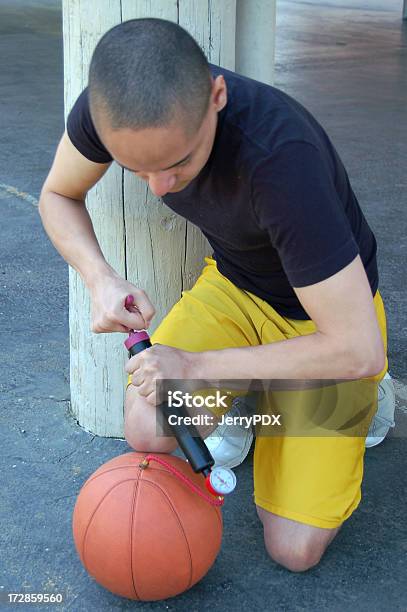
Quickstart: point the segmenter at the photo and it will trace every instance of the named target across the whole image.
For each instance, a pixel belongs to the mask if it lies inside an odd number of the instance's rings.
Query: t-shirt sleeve
[[[314,145],[302,142],[285,144],[260,163],[254,172],[252,186],[253,205],[260,226],[267,231],[274,247],[277,251],[283,268],[292,287],[303,287],[325,280],[353,261],[359,250],[346,215],[344,206],[335,188],[333,172],[328,162]]]
[[[112,157],[103,145],[98,136],[90,114],[88,98],[88,88],[85,88],[76,101],[69,114],[67,120],[67,132],[71,141],[81,154],[91,161],[98,163],[108,163],[112,161]]]

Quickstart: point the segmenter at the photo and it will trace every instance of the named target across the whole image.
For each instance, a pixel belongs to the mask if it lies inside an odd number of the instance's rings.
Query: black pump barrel
[[[162,402],[159,407],[168,423],[169,416],[173,415],[182,419],[176,419],[176,424],[168,424],[181,449],[184,453],[194,472],[201,473],[206,476],[210,473],[210,469],[215,463],[213,458],[204,441],[196,428],[193,424],[186,425],[184,418],[190,416],[184,406],[176,407],[169,407],[167,402]],[[129,352],[129,357],[133,356],[146,349],[152,346],[146,331],[130,333],[125,345]]]

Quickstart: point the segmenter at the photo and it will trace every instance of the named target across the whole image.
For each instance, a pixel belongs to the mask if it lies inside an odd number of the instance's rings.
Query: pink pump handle
[[[128,349],[136,343],[141,341],[150,339],[148,334],[146,330],[132,330],[129,334],[128,339],[124,343],[127,349]],[[125,302],[125,306],[128,310],[134,303],[134,298],[131,294],[126,297]]]

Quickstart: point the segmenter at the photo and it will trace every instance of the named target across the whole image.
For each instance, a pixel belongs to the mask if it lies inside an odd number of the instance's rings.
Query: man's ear
[[[212,100],[217,112],[221,111],[225,107],[227,103],[227,87],[223,75],[218,75],[215,80],[212,77]]]

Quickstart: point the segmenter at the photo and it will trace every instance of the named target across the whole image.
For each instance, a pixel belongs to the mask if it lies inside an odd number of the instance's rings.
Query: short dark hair
[[[183,127],[188,132],[193,132],[198,129],[207,111],[211,89],[211,79],[209,66],[204,53],[198,44],[189,33],[176,23],[156,18],[141,18],[123,22],[106,32],[99,41],[92,56],[89,72],[89,95],[91,115],[96,124],[101,116],[112,129],[128,128],[137,129],[166,126],[173,120],[180,117],[184,123]]]

